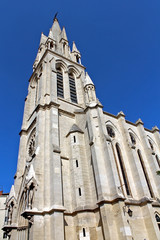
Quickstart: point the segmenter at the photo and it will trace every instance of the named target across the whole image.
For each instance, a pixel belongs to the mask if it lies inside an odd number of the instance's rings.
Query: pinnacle
[[[64,26],[61,32],[61,39],[63,39],[67,41],[68,41],[65,28]]]
[[[60,34],[61,33],[61,29],[58,21],[57,18],[54,18],[54,21],[51,29],[53,36],[53,38],[57,39],[57,38]]]
[[[94,85],[93,82],[87,72],[86,71],[85,82],[84,86],[89,85]]]
[[[73,40],[72,52],[75,52],[80,53],[76,46],[75,42]]]
[[[41,33],[40,45],[43,44],[45,44],[46,40],[46,36],[42,33],[44,32]]]
[[[121,117],[119,116],[125,117],[125,115],[123,111],[120,111],[117,115],[117,117]]]
[[[51,28],[48,36],[48,37],[52,39],[53,39],[53,34]]]

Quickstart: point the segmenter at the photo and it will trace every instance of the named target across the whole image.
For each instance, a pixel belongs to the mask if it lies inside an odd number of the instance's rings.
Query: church
[[[72,48],[70,48],[65,28],[61,29],[56,16],[48,36],[41,34],[39,49],[33,67],[33,72],[29,80],[28,94],[25,101],[23,120],[21,131],[17,169],[14,179],[14,183],[7,199],[5,217],[3,228],[3,238],[14,240],[160,240],[160,177],[156,173],[160,168],[160,139],[159,130],[156,126],[151,130],[145,128],[143,123],[140,119],[135,123],[129,122],[121,110],[116,116],[103,111],[103,107],[96,95],[95,86],[85,68],[81,63],[81,55],[74,42]]]

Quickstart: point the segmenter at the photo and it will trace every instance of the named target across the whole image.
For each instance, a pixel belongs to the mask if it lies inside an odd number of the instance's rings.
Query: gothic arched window
[[[127,177],[125,168],[123,160],[121,151],[118,143],[117,142],[116,147],[117,153],[120,166],[122,174],[125,187],[127,195],[130,196],[131,194],[129,186]]]
[[[77,103],[77,96],[76,92],[75,79],[72,73],[69,73],[69,80],[70,94],[70,98],[72,102]]]
[[[153,144],[151,140],[149,139],[148,138],[149,144],[151,149],[154,150]]]
[[[133,145],[137,144],[136,143],[136,140],[134,135],[132,134],[134,133],[129,132],[130,138]]]
[[[159,167],[160,169],[160,160],[157,154],[156,156],[155,156]]]
[[[159,231],[160,229],[160,216],[157,214],[155,214],[155,217],[158,225]]]
[[[138,148],[138,151],[137,151],[140,162],[142,167],[143,171],[146,181],[150,194],[151,197],[153,198],[154,197],[152,189],[148,175],[148,174],[145,167],[143,159],[141,153],[141,152]]]
[[[110,126],[105,127],[107,128],[107,132],[110,137],[114,138],[115,137],[115,133],[112,127]]]
[[[63,74],[61,68],[57,68],[57,96],[60,97],[64,98],[63,83]]]

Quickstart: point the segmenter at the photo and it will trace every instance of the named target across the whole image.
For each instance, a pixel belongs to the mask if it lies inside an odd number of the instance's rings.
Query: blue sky
[[[76,1],[70,0],[64,1],[60,0],[54,1],[46,0],[22,1],[18,0],[12,1],[6,0],[0,2],[0,52],[1,56],[0,60],[1,92],[0,96],[1,132],[0,144],[1,148],[0,180],[0,184],[5,192],[9,192],[16,169],[19,141],[19,134],[21,127],[23,113],[24,101],[27,94],[28,80],[32,72],[32,65],[34,61],[39,44],[41,32],[47,35],[52,24],[54,14],[58,11],[58,17],[61,27],[65,26],[70,45],[74,40],[82,55],[82,63],[86,67],[89,74],[95,84],[98,98],[104,106],[105,111],[115,114],[122,110],[126,115],[126,119],[135,122],[139,117],[143,120],[145,127],[150,129],[156,125],[160,128],[160,102],[159,98],[160,78],[160,0],[150,0],[122,0]]]

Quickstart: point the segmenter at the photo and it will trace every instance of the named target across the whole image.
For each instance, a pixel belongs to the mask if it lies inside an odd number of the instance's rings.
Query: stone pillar
[[[51,102],[57,102],[57,72],[55,66],[55,60],[53,57],[50,61],[51,66],[50,64],[51,69],[50,76],[50,90]]]
[[[158,226],[155,218],[154,211],[154,210],[151,204],[149,203],[145,205],[142,208],[143,219],[145,223],[146,228],[148,235],[149,239],[160,240],[160,235]]]
[[[122,151],[124,156],[124,158],[123,160],[126,167],[126,174],[127,174],[131,193],[134,198],[142,198],[145,194],[143,187],[144,178],[141,170],[141,166],[139,161],[137,161],[138,157],[137,154],[136,145],[133,146],[133,144],[131,142],[125,119],[125,116],[123,112],[120,112],[117,117],[118,117],[118,121],[120,132],[121,132],[123,147],[125,151]],[[126,154],[126,159],[125,157]]]
[[[70,92],[69,81],[68,70],[67,72],[64,68],[63,71],[63,80],[64,94],[64,99],[68,101],[70,101]]]
[[[156,126],[152,128],[152,131],[155,138],[156,142],[159,148],[160,145],[160,135],[158,127],[157,128]],[[159,149],[159,150],[160,150],[160,149]]]
[[[101,123],[101,121],[98,113],[97,106],[93,106],[95,107],[90,107],[88,108],[86,113],[87,115],[88,127],[90,138],[91,152],[92,154],[93,166],[95,174],[96,181],[96,185],[98,196],[99,201],[103,199],[108,199],[110,196],[110,191],[108,187],[106,186],[109,186],[105,165],[105,161],[106,161],[104,153],[104,146],[103,148],[104,142],[104,134],[102,134]]]
[[[159,196],[158,192],[160,191],[159,176],[157,176],[156,171],[155,159],[154,158],[155,156],[153,155],[154,153],[150,147],[148,140],[148,138],[143,126],[143,122],[140,120],[139,119],[136,123],[139,134],[143,149],[142,155],[145,166],[147,170],[150,183],[150,185],[151,185],[154,197]]]
[[[51,145],[50,154],[50,168],[49,166],[50,172],[50,195],[51,193],[50,201],[51,205],[50,203],[51,208],[53,208],[53,212],[51,215],[51,223],[50,221],[51,226],[52,226],[50,231],[51,235],[51,239],[55,240],[58,239],[64,239],[64,218],[63,213],[64,209],[63,204],[63,197],[62,192],[63,194],[62,185],[62,170],[60,153],[60,149],[59,128],[59,116],[58,109],[54,107],[51,107],[50,112],[50,138],[49,140]],[[56,217],[56,222],[55,220]]]

